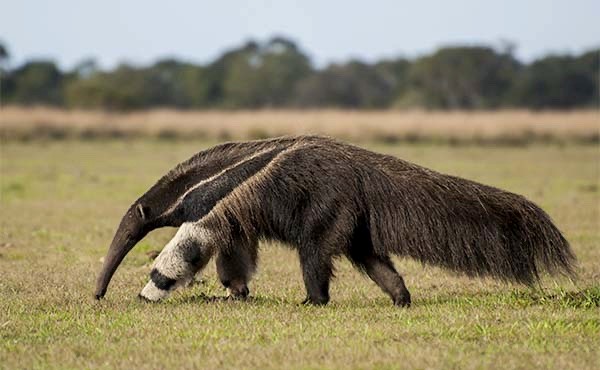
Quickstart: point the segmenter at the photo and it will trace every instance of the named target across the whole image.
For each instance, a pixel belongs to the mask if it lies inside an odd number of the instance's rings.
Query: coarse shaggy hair
[[[409,305],[410,297],[402,279],[391,264],[390,255],[406,257],[471,276],[484,276],[531,285],[539,280],[543,271],[573,276],[575,259],[568,242],[542,209],[522,196],[465,179],[440,173],[394,157],[373,152],[329,138],[317,136],[297,136],[255,141],[222,144],[199,153],[176,167],[133,204],[120,225],[98,283],[97,297],[103,296],[112,275],[124,256],[147,232],[162,226],[200,225],[205,239],[185,243],[192,252],[179,253],[190,267],[185,274],[195,271],[200,260],[205,264],[213,252],[223,256],[234,256],[238,251],[252,249],[251,255],[255,256],[256,240],[264,239],[281,241],[298,250],[307,292],[307,303],[326,303],[329,299],[328,288],[335,257],[346,256],[360,269],[368,274],[399,305]],[[215,246],[199,252],[210,239]],[[175,281],[183,277],[176,274],[166,278]],[[254,256],[248,263],[252,271],[255,263]],[[243,279],[242,286],[248,282],[249,272]],[[121,234],[127,232],[131,237],[126,240]],[[238,264],[244,265],[243,258],[237,258]]]

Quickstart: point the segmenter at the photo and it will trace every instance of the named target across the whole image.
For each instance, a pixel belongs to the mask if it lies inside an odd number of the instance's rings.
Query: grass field
[[[212,263],[202,283],[173,295],[168,301],[158,304],[141,303],[136,297],[146,281],[151,262],[146,252],[161,248],[175,232],[171,228],[154,232],[132,251],[116,274],[104,301],[92,300],[95,278],[120,217],[130,204],[173,165],[214,142],[143,140],[127,141],[58,141],[4,142],[1,151],[0,330],[0,368],[245,368],[268,369],[291,368],[512,368],[597,369],[600,365],[600,153],[596,145],[460,146],[417,144],[362,144],[374,150],[389,153],[447,173],[459,175],[527,195],[550,214],[569,239],[580,262],[580,278],[575,282],[545,278],[542,291],[485,280],[472,280],[406,260],[396,260],[396,265],[404,275],[414,300],[411,309],[397,309],[376,286],[341,259],[332,288],[332,302],[323,308],[298,305],[305,296],[298,261],[294,252],[277,245],[263,245],[259,272],[251,284],[252,298],[245,302],[225,300]]]

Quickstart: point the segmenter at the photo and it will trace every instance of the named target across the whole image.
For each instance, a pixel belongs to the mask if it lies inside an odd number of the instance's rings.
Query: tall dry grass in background
[[[354,141],[415,141],[517,143],[526,143],[532,141],[573,141],[598,143],[600,136],[600,116],[598,110],[560,111],[549,111],[535,112],[523,110],[483,111],[470,112],[464,111],[401,111],[291,110],[225,111],[184,111],[161,109],[123,113],[99,111],[71,111],[42,107],[27,108],[21,107],[2,107],[0,122],[0,136],[6,140],[19,140],[41,138],[80,138],[129,137],[142,136],[167,138],[250,139],[274,136],[312,133],[328,135]]]

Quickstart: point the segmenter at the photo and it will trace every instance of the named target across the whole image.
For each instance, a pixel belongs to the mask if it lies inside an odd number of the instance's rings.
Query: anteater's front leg
[[[302,302],[305,304],[324,305],[329,302],[329,285],[332,275],[332,257],[321,253],[315,248],[300,248],[300,261],[305,285],[307,293],[307,298]]]
[[[180,228],[174,237],[165,247],[156,259],[152,270],[150,274],[150,280],[141,292],[139,297],[151,301],[157,301],[165,298],[175,289],[190,282],[194,275],[208,263],[214,252],[214,248],[210,234],[206,229],[197,224],[191,223],[185,223]]]
[[[218,255],[216,262],[217,272],[220,280],[227,289],[231,297],[236,298],[246,298],[249,294],[248,284],[252,276],[256,269],[257,258],[258,254],[258,245],[257,241],[243,242],[245,241],[238,241],[231,248],[221,250]]]

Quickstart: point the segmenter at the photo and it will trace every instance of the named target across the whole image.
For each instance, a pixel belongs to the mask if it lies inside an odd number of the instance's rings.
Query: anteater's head
[[[121,262],[128,252],[143,238],[154,228],[148,214],[149,209],[140,203],[135,202],[124,215],[114,236],[107,255],[106,255],[101,273],[98,277],[95,294],[96,299],[100,299],[105,295],[107,287],[114,273]]]
[[[99,299],[104,296],[111,279],[116,270],[124,258],[132,248],[150,232],[158,228],[169,226],[177,227],[182,224],[178,199],[187,187],[185,182],[165,176],[130,206],[124,215],[116,231],[104,261],[103,267],[98,277],[95,293],[95,297]]]

